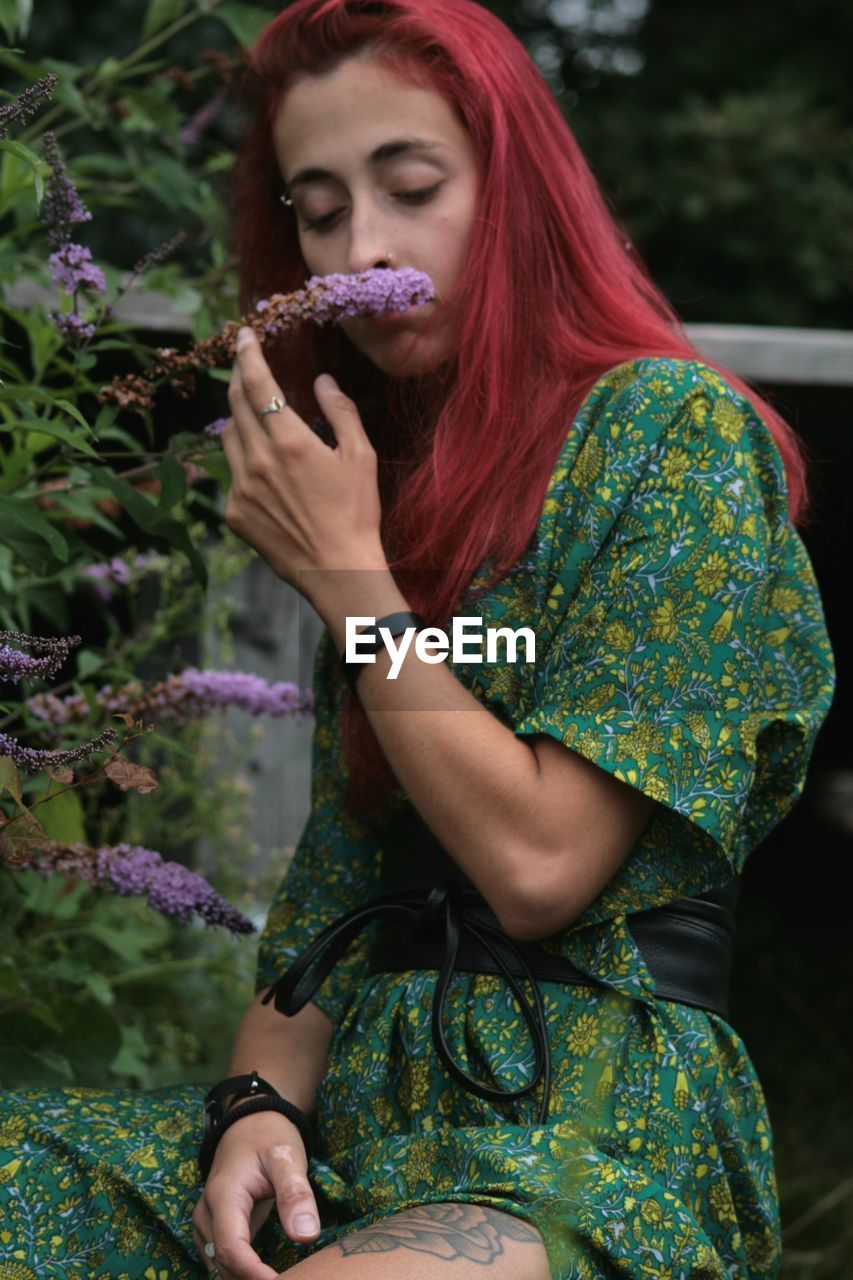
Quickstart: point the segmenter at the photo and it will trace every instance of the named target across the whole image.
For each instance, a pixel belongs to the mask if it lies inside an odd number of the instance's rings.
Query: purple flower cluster
[[[47,768],[63,768],[86,759],[103,750],[116,736],[116,731],[108,727],[95,738],[76,747],[60,750],[50,750],[27,747],[6,733],[0,732],[0,755],[8,756],[20,767],[29,773],[40,772]]]
[[[90,249],[73,242],[69,242],[49,256],[48,262],[53,273],[52,279],[55,286],[64,290],[67,295],[72,296],[81,288],[100,293],[106,292],[106,282],[102,270],[93,263]]]
[[[55,73],[48,73],[0,108],[0,139],[6,138],[9,126],[13,121],[20,125],[25,124],[39,109],[44,98],[50,101],[59,78]]]
[[[101,401],[115,400],[120,406],[144,413],[154,408],[154,393],[159,379],[166,378],[182,398],[191,395],[196,386],[196,374],[199,369],[221,366],[234,361],[238,329],[244,325],[251,328],[262,342],[266,335],[289,332],[308,319],[320,325],[347,317],[406,310],[413,305],[423,305],[435,298],[433,283],[426,273],[408,268],[400,270],[372,269],[356,274],[334,274],[310,277],[304,287],[286,294],[277,293],[255,303],[255,311],[239,322],[229,321],[221,331],[194,344],[185,353],[161,347],[145,374],[121,375],[100,390]]]
[[[96,331],[94,320],[85,320],[77,313],[76,300],[79,289],[103,295],[106,291],[106,281],[103,271],[93,263],[90,249],[71,240],[71,226],[91,220],[92,214],[85,206],[60,156],[55,135],[48,131],[44,136],[44,155],[53,172],[46,184],[40,215],[48,226],[48,240],[53,251],[48,259],[54,285],[74,299],[74,308],[71,312],[51,311],[49,317],[55,329],[72,345],[77,346],[93,337]]]
[[[205,129],[210,125],[217,115],[227,96],[227,91],[226,87],[221,87],[208,101],[199,108],[185,125],[179,131],[179,139],[182,144],[189,147],[197,143]]]
[[[45,132],[43,142],[45,159],[52,169],[52,173],[45,186],[45,193],[39,216],[48,224],[48,235],[51,248],[58,249],[70,242],[70,226],[91,220],[92,214],[84,205],[60,156],[54,132]]]
[[[54,726],[62,726],[72,723],[79,723],[88,720],[90,709],[84,694],[74,694],[60,697],[52,693],[33,695],[27,701],[27,706],[36,717]]]
[[[81,576],[90,581],[101,599],[108,602],[113,598],[112,584],[125,587],[147,573],[164,569],[167,563],[167,558],[156,552],[137,554],[131,564],[116,555],[108,562],[85,566],[81,571]]]
[[[53,638],[32,636],[15,631],[0,631],[0,680],[17,683],[23,678],[39,677],[44,678],[52,676],[65,661],[71,649],[80,644],[81,636],[76,636]],[[11,641],[20,648],[11,648],[7,641]],[[31,654],[22,650],[32,650]]]
[[[229,420],[227,417],[221,417],[206,425],[203,429],[203,434],[211,438],[220,438],[223,429]]]
[[[64,313],[58,312],[50,312],[49,317],[53,325],[63,336],[73,343],[81,342],[94,336],[96,329],[94,322],[86,322],[75,312]]]
[[[178,678],[196,705],[207,710],[216,707],[234,706],[255,716],[266,715],[277,717],[290,714],[300,716],[312,709],[311,700],[295,684],[284,682],[269,684],[257,675],[237,672],[206,670],[188,668]]]
[[[158,852],[125,843],[93,849],[81,843],[65,844],[50,840],[28,863],[47,877],[50,873],[75,874],[94,887],[108,888],[122,896],[147,896],[149,907],[184,924],[196,914],[209,926],[223,926],[236,936],[255,932],[255,926],[216,892],[204,878],[180,864],[164,860]]]
[[[95,704],[111,712],[127,712],[135,717],[145,714],[178,715],[195,718],[209,714],[216,709],[234,706],[255,716],[268,715],[274,718],[293,714],[301,724],[303,716],[313,714],[313,693],[309,688],[301,692],[295,684],[284,682],[269,684],[259,676],[246,673],[189,668],[179,675],[171,675],[146,690],[139,682],[132,682],[114,690],[113,686],[105,685],[95,694]],[[89,708],[79,694],[60,698],[50,694],[39,694],[28,699],[27,706],[39,718],[53,725],[61,725],[87,717]]]
[[[289,295],[274,295],[269,299],[261,299],[254,306],[264,319],[261,328],[264,334],[273,335],[291,326],[294,319],[309,318],[320,325],[343,318],[382,314],[393,311],[404,311],[413,305],[423,305],[435,297],[431,279],[427,274],[411,268],[399,269],[373,268],[357,274],[334,274],[310,277],[303,289]]]

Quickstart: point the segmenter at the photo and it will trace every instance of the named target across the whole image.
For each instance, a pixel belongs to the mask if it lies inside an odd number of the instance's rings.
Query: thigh
[[[348,1235],[286,1270],[287,1280],[398,1280],[402,1273],[414,1280],[483,1280],[484,1269],[490,1269],[490,1280],[551,1280],[548,1258],[540,1232],[523,1218],[485,1205],[460,1202],[438,1202],[412,1207]]]

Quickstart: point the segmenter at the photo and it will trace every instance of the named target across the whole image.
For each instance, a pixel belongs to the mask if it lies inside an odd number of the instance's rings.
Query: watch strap
[[[393,640],[413,626],[421,630],[427,625],[421,613],[401,609],[376,620],[372,627],[359,631],[361,656],[378,654],[385,645],[385,640],[380,634],[380,628],[385,629]],[[342,655],[340,661],[343,672],[352,689],[355,690],[358,676],[366,664],[362,662],[347,662]],[[368,644],[366,637],[372,631],[374,639]]]
[[[294,1123],[299,1130],[307,1154],[311,1150],[313,1138],[311,1128],[306,1116],[300,1109],[279,1095],[271,1096],[260,1095],[239,1103],[230,1110],[213,1125],[206,1128],[198,1153],[198,1163],[200,1172],[203,1179],[207,1178],[212,1164],[215,1151],[224,1132],[240,1119],[248,1115],[267,1110],[272,1110],[284,1115]]]

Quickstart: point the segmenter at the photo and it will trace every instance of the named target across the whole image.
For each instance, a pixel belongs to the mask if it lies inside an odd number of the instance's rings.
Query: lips
[[[366,318],[369,324],[382,326],[399,324],[404,321],[412,320],[416,315],[424,310],[431,302],[418,305],[413,305],[402,312],[393,311],[371,316]]]

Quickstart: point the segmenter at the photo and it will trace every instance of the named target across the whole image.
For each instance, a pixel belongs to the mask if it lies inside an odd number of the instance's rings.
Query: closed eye
[[[430,187],[406,192],[395,193],[395,197],[409,204],[418,205],[428,203],[437,193],[444,182],[440,182]],[[322,232],[331,227],[341,211],[336,210],[318,218],[306,220],[303,226],[304,231],[318,231]]]

